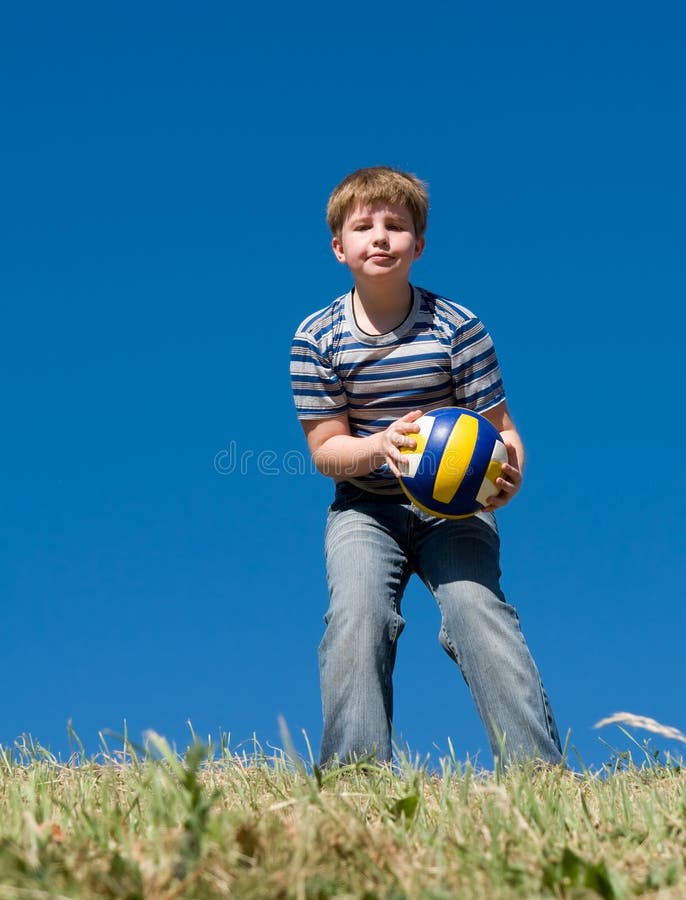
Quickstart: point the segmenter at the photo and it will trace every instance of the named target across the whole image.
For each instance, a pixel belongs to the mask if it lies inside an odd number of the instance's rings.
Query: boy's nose
[[[380,245],[387,244],[388,240],[388,234],[385,228],[381,227],[377,227],[374,231],[372,238],[375,245]]]

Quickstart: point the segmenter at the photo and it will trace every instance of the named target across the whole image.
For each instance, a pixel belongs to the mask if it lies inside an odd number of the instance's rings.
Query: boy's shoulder
[[[459,327],[468,322],[478,319],[477,315],[465,306],[440,294],[422,287],[417,287],[421,295],[423,308],[445,324],[454,327]]]
[[[316,339],[320,339],[324,335],[331,330],[344,319],[345,313],[345,302],[347,293],[336,298],[326,306],[310,314],[301,322],[296,330],[296,335],[301,334],[306,334]]]

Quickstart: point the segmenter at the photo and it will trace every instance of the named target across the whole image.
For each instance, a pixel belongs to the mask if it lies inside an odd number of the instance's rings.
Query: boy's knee
[[[405,626],[405,620],[398,612],[391,608],[361,603],[345,603],[330,607],[325,617],[327,635],[332,639],[347,640],[360,646],[374,646],[380,643],[395,642]]]
[[[442,616],[442,632],[448,641],[458,633],[477,635],[485,628],[489,631],[495,627],[496,631],[505,626],[503,619],[517,621],[516,611],[506,601],[501,592],[471,581],[453,585],[453,591],[439,600]],[[440,642],[445,646],[444,639]]]

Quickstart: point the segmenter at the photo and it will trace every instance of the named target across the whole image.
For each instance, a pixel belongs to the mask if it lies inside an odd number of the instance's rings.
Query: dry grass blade
[[[619,712],[601,720],[594,725],[595,728],[599,728],[614,724],[622,724],[656,733],[671,740],[675,740],[686,744],[686,736],[681,731],[674,727],[664,725],[649,717],[637,715],[631,713]]]

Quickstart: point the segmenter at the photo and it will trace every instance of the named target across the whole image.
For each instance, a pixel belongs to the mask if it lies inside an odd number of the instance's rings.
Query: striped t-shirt
[[[501,402],[505,396],[500,370],[491,338],[480,320],[466,308],[422,288],[414,287],[412,306],[405,320],[391,332],[372,336],[360,330],[355,321],[351,291],[304,320],[295,333],[291,351],[291,381],[298,419],[317,420],[347,412],[352,435],[363,437],[387,428],[391,422],[414,409],[429,410],[447,406],[461,406],[481,413]],[[399,483],[386,466],[367,475],[348,479],[366,490],[400,492]]]

